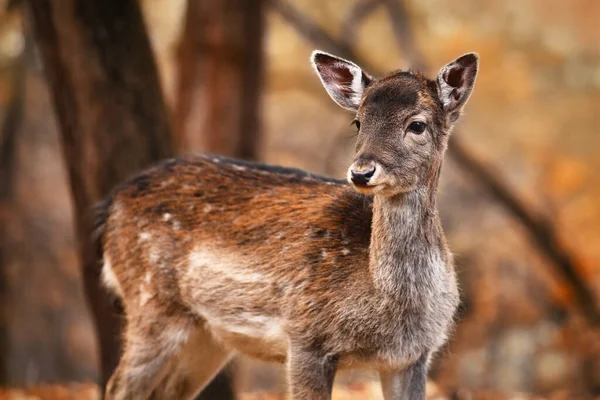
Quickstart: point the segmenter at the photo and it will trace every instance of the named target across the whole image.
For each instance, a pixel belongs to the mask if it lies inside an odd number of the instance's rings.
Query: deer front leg
[[[301,348],[291,348],[288,360],[288,383],[291,396],[293,400],[327,400],[331,399],[332,388],[335,375],[337,368],[338,360],[336,356],[324,355],[314,351]]]
[[[383,393],[385,400],[425,400],[425,394],[427,371],[427,367],[429,356],[424,354],[414,363],[405,369],[400,371],[390,371],[380,372],[380,376]]]

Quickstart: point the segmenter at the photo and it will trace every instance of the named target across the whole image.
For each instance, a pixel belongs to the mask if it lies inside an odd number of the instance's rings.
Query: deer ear
[[[478,70],[479,58],[476,53],[469,53],[462,56],[443,67],[440,71],[437,78],[438,96],[443,105],[446,114],[452,123],[457,120],[463,107],[469,98],[473,88]]]
[[[318,50],[312,53],[311,61],[323,85],[330,96],[338,105],[348,110],[356,112],[366,88],[371,82],[372,78],[365,73],[355,64],[351,62]]]

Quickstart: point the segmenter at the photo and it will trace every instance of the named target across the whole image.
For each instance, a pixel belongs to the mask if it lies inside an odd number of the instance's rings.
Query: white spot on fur
[[[325,249],[321,249],[321,257],[324,259],[326,259],[328,255],[328,253]]]
[[[163,221],[167,222],[171,220],[172,216],[170,213],[164,213],[163,216]]]
[[[241,313],[235,318],[244,322],[240,324],[226,324],[223,328],[227,331],[255,338],[262,338],[270,340],[284,339],[285,334],[278,319],[271,317],[262,315],[247,313]]]
[[[284,246],[282,250],[284,253],[288,251],[289,250],[289,246]]]
[[[224,252],[218,254],[206,249],[199,249],[190,253],[189,260],[189,274],[201,274],[201,272],[194,272],[200,269],[215,272],[235,281],[250,283],[257,282],[265,282],[265,275],[257,272],[248,271],[243,269],[244,262],[237,259],[236,255]]]
[[[148,232],[141,232],[138,237],[139,238],[139,242],[149,241],[152,235]]]
[[[150,287],[152,276],[150,272],[147,272],[144,278],[144,280],[140,285],[139,289],[140,293],[139,304],[140,306],[144,306],[153,296],[153,295],[150,290]]]
[[[245,171],[247,168],[245,166],[233,164],[233,166],[232,164],[233,169],[240,171]]]
[[[214,158],[211,160],[215,163],[220,163],[220,159],[215,157],[216,158]]]
[[[112,267],[111,261],[107,254],[104,254],[104,264],[102,270],[102,281],[105,286],[110,289],[115,291],[118,295],[122,297],[123,293],[120,283]]]
[[[149,253],[149,259],[150,263],[157,263],[159,259],[159,255],[158,251],[154,248],[152,248]]]
[[[206,213],[207,213],[211,212],[212,208],[212,206],[210,204],[206,204],[203,209],[203,212]]]
[[[341,253],[343,253],[341,254],[345,256],[347,255],[351,252],[350,251],[348,248],[343,248],[345,249],[342,249]]]
[[[161,183],[161,188],[164,188],[174,183],[174,179],[173,178],[169,178],[169,179],[162,182]]]
[[[112,213],[116,221],[117,220],[121,220],[123,217],[124,213],[125,213],[123,204],[119,201],[118,201],[114,203],[113,207],[113,211]]]
[[[181,224],[178,220],[174,220],[173,222],[173,226],[174,230],[179,230],[181,228]]]

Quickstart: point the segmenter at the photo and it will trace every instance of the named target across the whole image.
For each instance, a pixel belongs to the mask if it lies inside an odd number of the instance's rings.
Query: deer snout
[[[370,162],[362,165],[356,163],[350,167],[349,172],[349,179],[352,183],[356,185],[363,186],[368,185],[369,181],[374,175],[376,171],[376,166],[374,162]]]

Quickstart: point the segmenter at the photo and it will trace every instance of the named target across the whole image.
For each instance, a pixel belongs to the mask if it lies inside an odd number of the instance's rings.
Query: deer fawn
[[[121,299],[126,315],[124,353],[107,386],[107,399],[188,399],[200,392],[236,351],[263,360],[285,363],[292,399],[329,399],[337,368],[370,368],[379,372],[385,399],[424,399],[427,368],[432,355],[445,343],[459,299],[455,274],[436,208],[436,192],[443,158],[450,132],[472,91],[478,68],[477,54],[466,54],[443,67],[434,81],[414,72],[395,72],[375,80],[352,62],[315,50],[311,60],[328,94],[342,107],[353,112],[357,133],[356,155],[345,182],[314,175],[294,169],[263,165],[206,155],[192,156],[165,161],[125,183],[97,207],[96,227],[104,261],[103,280]]]

